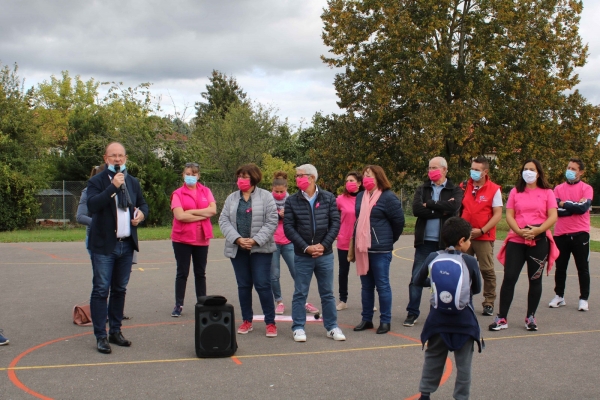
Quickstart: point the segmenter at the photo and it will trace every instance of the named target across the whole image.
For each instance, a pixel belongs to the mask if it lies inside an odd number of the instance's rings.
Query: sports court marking
[[[25,366],[19,367],[18,363],[27,355],[46,346],[71,339],[90,335],[94,332],[86,332],[52,340],[33,347],[23,352],[13,359],[7,368],[0,368],[0,371],[7,371],[10,381],[18,388],[35,397],[46,400],[52,399],[29,388],[18,379],[15,371],[67,368],[75,368],[113,365],[137,365],[157,363],[190,362],[208,361],[204,359],[196,358],[162,359],[95,363],[66,364],[35,366]],[[420,340],[390,331],[390,335],[409,340],[415,343],[396,345],[318,351],[282,353],[238,355],[230,357],[232,361],[238,365],[242,365],[241,359],[247,359],[271,357],[278,357],[333,354],[338,353],[349,353],[354,352],[399,349],[421,346]],[[585,331],[574,331],[543,333],[498,337],[489,337],[485,340],[502,340],[578,334],[600,333],[600,330],[589,330]],[[142,324],[125,327],[122,329],[128,329],[166,325],[186,324],[194,321],[189,321],[166,322],[147,324]],[[444,373],[440,385],[441,386],[448,380],[452,372],[452,361],[447,357]],[[417,394],[406,398],[406,400],[416,400],[421,395]]]
[[[9,380],[18,388],[35,397],[46,400],[51,400],[53,399],[31,389],[17,378],[16,371],[50,369],[91,367],[113,365],[136,365],[158,363],[189,362],[208,361],[200,358],[166,359],[111,362],[93,363],[68,364],[33,366],[25,366],[19,367],[18,363],[27,355],[46,346],[67,340],[92,335],[94,332],[86,332],[48,341],[27,349],[12,360],[7,368],[0,368],[0,371],[7,371]],[[414,338],[390,332],[394,336],[406,339],[416,343],[397,345],[332,350],[284,353],[265,354],[243,355],[233,356],[229,358],[238,365],[242,365],[241,359],[246,359],[270,357],[279,357],[313,355],[320,355],[338,353],[346,353],[362,351],[400,349],[421,346],[420,341]],[[184,324],[194,322],[191,320],[186,321],[167,322],[148,324],[142,324],[123,327],[125,329],[166,325]],[[446,368],[440,384],[440,386],[446,382],[452,373],[452,363],[448,357],[446,364]],[[416,395],[408,398],[410,399],[417,399]]]

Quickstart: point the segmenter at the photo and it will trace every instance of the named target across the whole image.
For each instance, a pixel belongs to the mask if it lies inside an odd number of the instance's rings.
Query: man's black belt
[[[130,236],[126,237],[117,238],[117,239],[119,242],[123,242],[129,240],[130,238]]]

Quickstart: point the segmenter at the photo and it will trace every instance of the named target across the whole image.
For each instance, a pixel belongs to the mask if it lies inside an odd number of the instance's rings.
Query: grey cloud
[[[73,1],[45,2],[8,2],[0,19],[0,51],[3,61],[39,65],[53,71],[66,69],[92,75],[109,72],[123,77],[137,76],[142,80],[154,81],[169,78],[193,78],[207,75],[213,68],[236,74],[259,68],[272,72],[308,68],[326,68],[318,57],[327,50],[321,41],[320,5],[309,2],[266,0],[258,1],[231,1],[170,1],[96,2],[92,3]]]

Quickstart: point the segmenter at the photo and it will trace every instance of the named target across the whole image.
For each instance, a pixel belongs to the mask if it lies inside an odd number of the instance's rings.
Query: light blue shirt
[[[433,241],[438,242],[440,237],[440,219],[436,218],[427,220],[424,236],[424,240],[429,241]],[[430,183],[433,189],[432,198],[434,201],[438,201],[442,190],[445,186],[448,180],[445,180],[441,185],[437,185],[433,182]]]
[[[316,222],[314,210],[314,206],[317,198],[318,192],[318,187],[316,187],[314,195],[311,198],[306,192],[302,191],[302,196],[309,201],[312,211],[313,210],[312,214],[313,222],[313,230],[316,231]]]

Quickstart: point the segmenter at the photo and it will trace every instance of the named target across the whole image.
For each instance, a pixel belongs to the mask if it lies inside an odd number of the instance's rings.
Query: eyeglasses
[[[310,174],[296,174],[295,177],[298,178],[305,177],[303,176],[309,177],[312,175]]]
[[[188,162],[190,163],[186,163],[185,166],[187,168],[193,167],[195,168],[199,168],[199,164],[194,162]]]
[[[124,154],[110,154],[112,155],[107,155],[107,157],[112,158],[124,158],[127,156]]]

